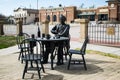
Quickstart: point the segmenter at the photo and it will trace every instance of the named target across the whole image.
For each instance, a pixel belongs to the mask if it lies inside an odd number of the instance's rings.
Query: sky
[[[77,6],[78,8],[81,4],[85,4],[82,6],[85,8],[87,8],[91,6],[95,5],[95,7],[104,6],[108,4],[105,2],[107,0],[0,0],[0,14],[7,15],[5,16],[13,15],[13,10],[17,9],[18,7],[27,8],[36,9],[40,9],[42,7],[48,8],[49,6],[58,7],[60,3],[62,6]],[[38,8],[37,6],[38,3]]]

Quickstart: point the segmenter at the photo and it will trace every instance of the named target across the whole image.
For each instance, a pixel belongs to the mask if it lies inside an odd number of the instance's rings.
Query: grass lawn
[[[16,37],[14,36],[0,36],[0,49],[7,48],[16,44]]]
[[[101,55],[110,57],[120,59],[120,56],[119,56],[115,54],[107,53],[98,51],[92,50],[87,50],[87,53],[93,54],[91,53],[96,54],[100,54]]]

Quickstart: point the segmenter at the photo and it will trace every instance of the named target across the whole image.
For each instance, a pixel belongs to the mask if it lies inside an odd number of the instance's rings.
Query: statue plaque
[[[108,35],[115,35],[115,28],[111,26],[112,27],[107,27],[106,32]]]

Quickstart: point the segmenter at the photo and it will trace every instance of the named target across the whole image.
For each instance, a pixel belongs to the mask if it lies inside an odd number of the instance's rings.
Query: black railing
[[[89,42],[93,44],[99,44],[104,45],[115,46],[119,47],[120,45],[120,24],[98,24],[92,25],[94,24],[88,24],[88,28]]]

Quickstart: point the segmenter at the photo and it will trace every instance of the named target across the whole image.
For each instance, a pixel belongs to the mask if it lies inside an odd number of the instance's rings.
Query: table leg
[[[53,54],[55,47],[55,43],[53,42],[52,41],[50,45],[51,49],[51,53],[50,51],[51,55],[51,69],[54,70],[53,65],[53,61],[54,57]]]
[[[45,43],[43,41],[41,46],[42,52],[42,57],[45,53],[45,49],[44,51]]]

